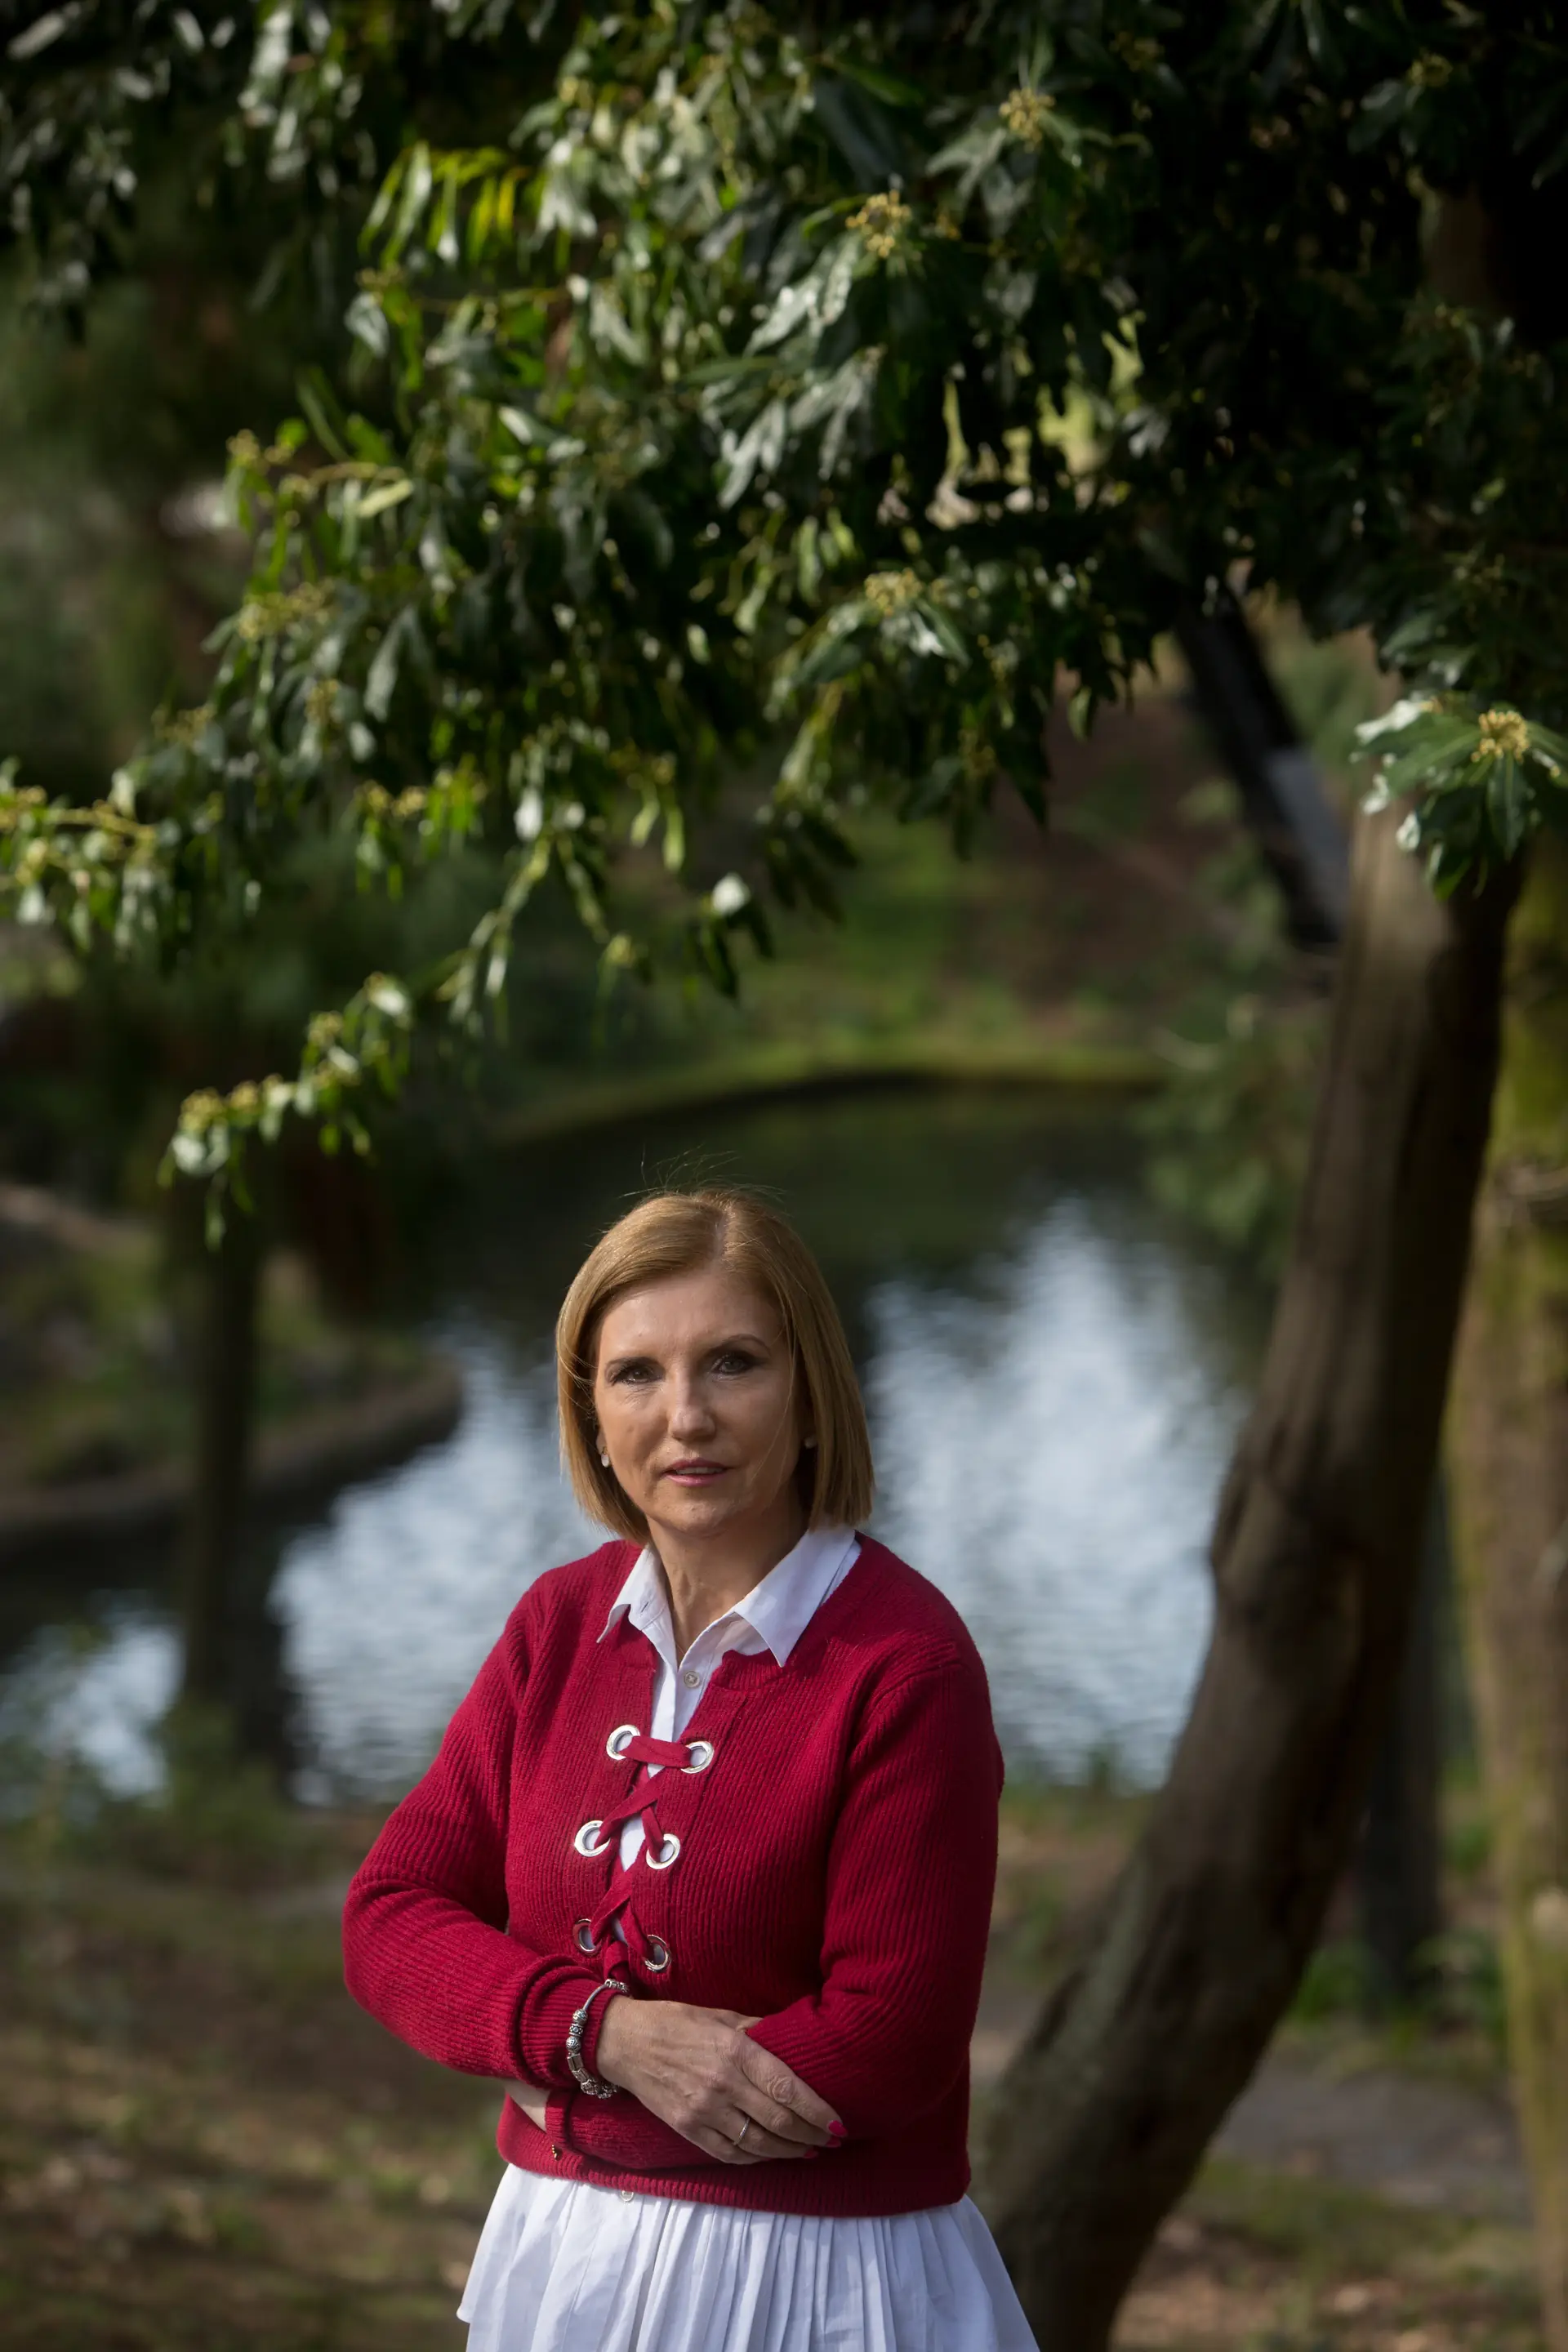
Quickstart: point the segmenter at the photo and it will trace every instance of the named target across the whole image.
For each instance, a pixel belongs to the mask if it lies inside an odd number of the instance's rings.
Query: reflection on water
[[[464,1362],[468,1409],[452,1441],[341,1496],[325,1517],[287,1536],[272,1591],[308,1793],[397,1791],[416,1776],[516,1596],[540,1570],[595,1542],[558,1475],[549,1347],[552,1308],[583,1249],[636,1189],[669,1172],[760,1181],[795,1215],[827,1265],[861,1368],[879,1473],[874,1529],[944,1589],[966,1616],[987,1663],[1003,1743],[1014,1766],[1076,1779],[1101,1761],[1139,1782],[1157,1779],[1182,1718],[1206,1633],[1209,1601],[1204,1557],[1214,1497],[1240,1411],[1253,1353],[1247,1315],[1223,1276],[1143,1201],[1121,1134],[1023,1104],[918,1098],[806,1106],[707,1123],[697,1165],[685,1137],[666,1138],[657,1160],[637,1139],[611,1139],[493,1173],[485,1202],[464,1213],[461,1247],[437,1266],[429,1328]],[[82,1675],[47,1702],[56,1722],[117,1780],[143,1782],[154,1768],[143,1734],[174,1683],[174,1638],[155,1596],[139,1591],[100,1609],[104,1639]],[[60,1635],[47,1627],[35,1633],[7,1678],[12,1708],[58,1671]]]
[[[286,1630],[286,1653],[308,1730],[310,1785],[321,1788],[402,1789],[416,1776],[520,1592],[548,1565],[580,1556],[605,1538],[578,1511],[558,1469],[552,1361],[519,1368],[501,1336],[468,1323],[441,1335],[464,1365],[468,1406],[454,1439],[403,1468],[342,1496],[327,1526],[302,1535],[288,1551],[275,1592]]]
[[[68,1748],[109,1785],[125,1794],[142,1794],[158,1787],[163,1767],[149,1733],[174,1697],[178,1676],[177,1647],[165,1611],[146,1596],[112,1594],[100,1597],[87,1624],[47,1625],[33,1637],[0,1688],[0,1737],[20,1738],[51,1749]]]
[[[883,1496],[876,1530],[943,1588],[962,1610],[985,1657],[1001,1738],[1010,1757],[1058,1778],[1079,1779],[1100,1758],[1139,1781],[1157,1780],[1183,1716],[1209,1626],[1209,1591],[1204,1546],[1241,1401],[1193,1346],[1190,1290],[1163,1249],[1097,1224],[1091,1202],[1071,1198],[1050,1208],[1016,1251],[967,1294],[896,1279],[872,1295],[874,1349],[866,1376]]]

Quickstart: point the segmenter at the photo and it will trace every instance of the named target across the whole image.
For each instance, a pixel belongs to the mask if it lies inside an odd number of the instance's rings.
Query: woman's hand
[[[747,2037],[743,2028],[758,2020],[730,2011],[618,1996],[609,2000],[596,2043],[595,2071],[602,2078],[629,2091],[644,2106],[710,2157],[739,2166],[784,2158],[813,2157],[837,2143],[836,2113],[782,2062]],[[744,2145],[738,2149],[733,2143],[744,2126]]]

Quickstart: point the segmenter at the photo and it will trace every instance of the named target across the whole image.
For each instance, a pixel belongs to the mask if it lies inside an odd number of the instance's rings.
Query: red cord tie
[[[623,1759],[627,1757],[647,1765],[667,1766],[685,1770],[692,1767],[692,1749],[705,1744],[698,1741],[666,1741],[637,1732],[618,1751]]]

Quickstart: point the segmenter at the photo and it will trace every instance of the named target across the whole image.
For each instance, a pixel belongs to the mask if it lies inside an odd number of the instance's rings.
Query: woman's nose
[[[689,1433],[712,1428],[713,1417],[710,1403],[702,1382],[680,1381],[676,1383],[671,1403],[670,1426],[676,1433]]]

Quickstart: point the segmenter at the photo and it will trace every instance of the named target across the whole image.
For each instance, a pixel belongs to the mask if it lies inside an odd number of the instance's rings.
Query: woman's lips
[[[672,1465],[662,1475],[677,1483],[695,1486],[704,1485],[725,1474],[728,1465],[700,1460],[679,1462]]]

